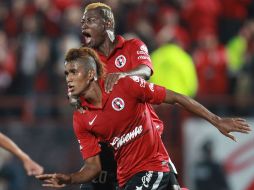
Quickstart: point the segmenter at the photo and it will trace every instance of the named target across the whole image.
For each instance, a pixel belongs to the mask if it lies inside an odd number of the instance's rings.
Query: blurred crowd
[[[254,2],[250,0],[145,0],[100,0],[112,7],[115,15],[116,25],[116,34],[121,34],[127,38],[138,37],[146,43],[150,53],[166,44],[173,44],[192,57],[198,83],[196,91],[191,94],[197,98],[214,97],[233,97],[232,101],[237,103],[237,109],[246,114],[254,114],[250,106],[250,98],[254,93]],[[63,96],[66,92],[63,71],[63,61],[66,50],[72,47],[78,47],[82,45],[82,36],[80,28],[80,22],[85,5],[91,2],[97,2],[92,0],[1,0],[0,5],[0,93],[1,97],[17,95],[23,98],[25,102],[19,110],[15,110],[25,120],[32,120],[33,115],[57,115],[60,110],[55,110],[52,101],[39,101],[41,97],[59,95]],[[8,114],[8,112],[0,110],[2,114]]]
[[[164,81],[171,82],[168,87],[197,99],[214,111],[218,113],[250,116],[254,116],[254,103],[252,97],[254,93],[254,0],[100,0],[112,7],[115,15],[116,27],[115,33],[122,35],[126,38],[138,37],[145,42],[151,55],[155,70],[155,75],[151,80],[160,83]],[[64,75],[64,56],[69,48],[82,46],[82,36],[80,26],[81,18],[86,4],[98,1],[92,0],[0,0],[0,118],[16,115],[28,124],[11,123],[2,126],[1,131],[5,130],[12,137],[29,153],[37,160],[51,170],[63,171],[62,165],[71,165],[67,168],[70,172],[79,156],[65,156],[75,154],[70,151],[78,151],[73,144],[73,136],[71,126],[71,112],[61,99],[66,99],[66,89]],[[182,153],[181,144],[181,115],[177,110],[173,110],[169,118],[168,108],[158,108],[159,114],[168,119],[165,124],[173,127],[169,130],[165,130],[165,138],[171,137],[173,143],[170,150],[175,153],[175,161],[181,172],[181,157]],[[65,122],[60,123],[40,122],[35,123],[36,128],[27,128],[34,119],[43,116],[55,118],[68,112]],[[37,182],[33,182],[31,188],[26,185],[24,189],[39,189]],[[44,158],[46,151],[48,160]]]

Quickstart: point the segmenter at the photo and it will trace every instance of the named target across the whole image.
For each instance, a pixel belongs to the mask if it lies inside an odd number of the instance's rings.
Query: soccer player
[[[101,163],[99,155],[101,150],[98,142],[102,141],[107,143],[113,147],[115,159],[117,162],[117,178],[121,190],[147,189],[160,190],[179,190],[179,187],[168,187],[169,180],[174,174],[169,167],[169,157],[153,121],[145,103],[158,104],[162,103],[175,104],[179,104],[184,108],[189,111],[208,121],[227,137],[236,140],[230,132],[234,132],[249,133],[250,127],[245,120],[238,118],[222,118],[212,113],[196,101],[190,98],[160,86],[147,82],[143,79],[136,76],[121,78],[109,94],[104,91],[105,85],[103,65],[94,51],[89,48],[70,49],[65,58],[65,73],[69,96],[74,96],[79,97],[80,103],[80,108],[73,113],[73,125],[76,136],[80,145],[80,149],[85,162],[84,166],[78,171],[70,174],[64,174],[60,173],[39,175],[37,178],[43,181],[43,186],[49,187],[60,188],[70,184],[76,184],[88,182],[95,178],[101,172]]]
[[[105,91],[110,92],[113,88],[114,85],[121,77],[134,75],[139,76],[147,80],[149,79],[153,71],[151,60],[146,45],[141,40],[137,39],[125,40],[122,36],[114,34],[115,26],[114,16],[110,7],[102,3],[91,3],[86,6],[81,22],[84,46],[92,48],[97,52],[100,58],[105,64],[107,74],[105,80]],[[115,189],[115,164],[112,152],[105,144],[101,143],[102,148],[101,155],[103,161],[102,165],[103,171],[100,177],[91,184],[83,184],[81,187],[82,190],[105,190],[103,189],[111,190]],[[162,133],[163,125],[161,121],[160,121],[150,105],[147,105],[148,107],[154,122],[156,122],[156,127],[160,134]]]
[[[34,175],[38,175],[43,173],[43,167],[41,166],[30,158],[27,154],[18,147],[11,139],[4,135],[5,134],[0,133],[0,147],[1,147],[5,149],[16,156],[22,161],[24,168],[29,176]]]

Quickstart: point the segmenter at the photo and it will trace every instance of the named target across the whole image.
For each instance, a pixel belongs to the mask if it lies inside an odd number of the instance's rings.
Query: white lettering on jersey
[[[138,83],[140,78],[141,77],[135,76],[130,76],[130,78],[134,80],[134,81]]]
[[[115,60],[115,65],[117,68],[121,68],[125,66],[126,62],[126,57],[123,55],[119,55]]]
[[[145,59],[151,61],[150,57],[148,56],[144,56],[140,55],[142,56],[138,56],[138,59]]]
[[[136,127],[134,127],[136,128],[132,131],[126,134],[124,134],[120,137],[114,137],[114,138],[111,143],[110,143],[112,147],[116,150],[120,148],[124,145],[130,141],[135,138],[142,133],[143,129],[142,125]]]
[[[138,56],[139,55],[142,54],[143,55],[147,55],[147,52],[143,51],[137,51]]]
[[[136,82],[140,84],[140,87],[145,88],[146,82],[144,79],[137,76],[130,76],[130,78],[134,80]]]
[[[140,78],[140,87],[146,88],[145,87],[146,81],[142,78]]]
[[[140,50],[146,52],[146,54],[148,54],[148,50],[146,46],[147,45],[142,45],[141,47],[140,45]]]

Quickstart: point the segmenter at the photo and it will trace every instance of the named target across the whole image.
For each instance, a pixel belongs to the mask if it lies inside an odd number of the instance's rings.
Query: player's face
[[[76,96],[80,96],[85,93],[89,85],[89,82],[88,73],[84,68],[84,64],[80,64],[78,61],[75,61],[71,62],[67,62],[65,65],[65,74],[68,90],[68,95]]]
[[[84,46],[92,48],[97,49],[102,45],[106,38],[106,32],[105,21],[102,17],[97,9],[93,9],[84,12],[81,22],[81,26],[82,32],[84,39]]]

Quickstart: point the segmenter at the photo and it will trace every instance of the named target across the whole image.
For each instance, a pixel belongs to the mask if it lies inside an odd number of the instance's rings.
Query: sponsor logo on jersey
[[[141,55],[137,57],[139,58],[137,59],[147,60],[151,61],[150,57],[147,55]]]
[[[136,76],[130,76],[130,78],[136,82],[139,82],[140,77]]]
[[[125,66],[126,62],[126,57],[123,55],[119,55],[115,60],[115,65],[117,68],[121,68]]]
[[[146,82],[144,79],[137,76],[130,76],[130,78],[134,80],[136,82],[140,84],[140,87],[145,88]]]
[[[146,54],[148,54],[148,50],[146,46],[147,45],[142,45],[141,47],[140,45],[140,50],[146,52]]]
[[[118,97],[116,98],[114,98],[112,102],[112,106],[114,110],[119,111],[120,111],[124,108],[125,104],[123,100],[124,99],[122,99]]]
[[[137,53],[139,55],[147,55],[147,53],[146,52],[141,50],[142,51],[138,50]]]
[[[124,134],[120,137],[114,137],[111,143],[110,143],[112,147],[116,150],[120,148],[124,145],[138,136],[142,133],[143,129],[142,125],[135,127],[133,130],[126,134]]]

